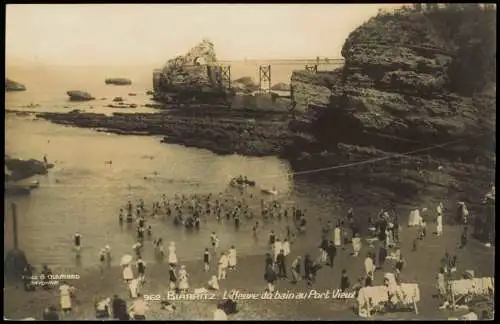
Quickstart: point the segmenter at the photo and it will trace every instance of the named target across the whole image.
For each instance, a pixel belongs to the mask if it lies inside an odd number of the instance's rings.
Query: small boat
[[[240,185],[244,185],[253,186],[251,187],[255,186],[256,182],[254,181],[249,180],[245,177],[246,178],[240,177],[236,177],[231,179],[231,182],[234,182]]]
[[[265,194],[272,195],[277,195],[278,193],[278,191],[277,190],[273,188],[274,189],[261,188],[261,192]]]

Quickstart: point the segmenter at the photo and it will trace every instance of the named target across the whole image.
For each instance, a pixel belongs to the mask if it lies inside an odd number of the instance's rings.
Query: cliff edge
[[[391,156],[397,158],[338,171],[352,180],[357,177],[394,187],[394,182],[408,182],[403,187],[412,187],[414,193],[423,188],[414,183],[430,179],[419,179],[425,169],[430,175],[440,170],[450,170],[447,177],[443,176],[437,185],[463,192],[466,167],[484,188],[490,182],[495,162],[495,115],[496,93],[496,62],[496,9],[489,6],[450,4],[443,7],[434,6],[405,8],[390,13],[381,12],[351,33],[343,46],[344,67],[328,74],[326,82],[324,77],[294,73],[292,83],[296,97],[299,87],[308,87],[316,91],[316,101],[298,118],[289,124],[295,135],[294,144],[288,149],[286,154],[296,169],[322,167]],[[425,148],[457,140],[454,145],[443,146],[433,150],[425,150]],[[403,153],[415,150],[424,150],[411,157]],[[408,173],[418,170],[416,178],[409,181]],[[457,163],[466,165],[457,173]],[[297,106],[301,105],[300,98],[296,98]]]

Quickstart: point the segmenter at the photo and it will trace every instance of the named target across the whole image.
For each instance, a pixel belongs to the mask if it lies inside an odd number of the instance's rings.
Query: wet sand
[[[424,241],[420,241],[417,252],[411,252],[412,246],[411,240],[407,239],[402,242],[401,249],[407,263],[401,275],[402,282],[419,282],[421,293],[418,315],[410,312],[401,312],[375,316],[381,319],[444,319],[453,315],[448,311],[438,310],[439,302],[431,297],[436,291],[435,278],[440,260],[445,251],[458,256],[458,274],[468,269],[475,270],[477,277],[492,276],[494,272],[494,248],[487,248],[472,240],[467,247],[461,250],[456,250],[460,232],[458,227],[444,226],[444,237],[434,237],[431,233],[435,225],[430,223],[428,236]],[[283,319],[321,320],[332,319],[360,319],[351,308],[356,305],[354,300],[317,300],[312,298],[304,300],[238,300],[238,313],[228,317],[235,320],[250,319],[258,320]],[[81,274],[81,279],[69,282],[78,289],[74,313],[61,318],[74,320],[95,319],[93,302],[116,293],[130,303],[126,286],[121,280],[121,269],[113,266],[105,270],[102,278],[99,269],[90,269]],[[284,280],[280,280],[275,288],[279,291],[304,292],[308,293],[312,289],[322,292],[339,287],[341,269],[346,268],[352,284],[363,274],[363,264],[366,254],[370,249],[365,242],[358,258],[350,256],[351,246],[347,246],[346,251],[338,250],[334,268],[324,267],[318,273],[316,284],[308,288],[304,282],[293,285]],[[11,319],[30,317],[41,318],[43,309],[50,304],[59,305],[59,296],[55,288],[47,292],[40,288],[35,292],[25,292],[20,285],[9,284],[4,291],[4,315]],[[238,268],[228,273],[228,279],[220,283],[221,290],[216,295],[221,298],[224,290],[236,289],[241,292],[260,293],[267,287],[263,279],[264,271],[264,256],[244,256],[238,259]],[[173,313],[160,309],[159,302],[149,302],[150,309],[147,315],[147,319],[201,319],[210,320],[218,300],[207,301],[172,301],[177,308]],[[156,263],[148,265],[146,282],[142,290],[142,294],[165,294],[168,289],[168,265]],[[216,273],[214,261],[210,272],[204,272],[202,261],[180,263],[186,265],[189,275],[190,291],[204,286],[211,276]],[[297,255],[303,255],[308,252],[316,259],[318,252],[317,246],[298,244],[291,246],[292,253],[287,259],[288,266]],[[382,284],[383,272],[392,270],[394,263],[388,259],[383,269],[375,274],[375,285]],[[414,237],[416,229],[403,227],[402,238]],[[267,232],[261,232],[260,239],[267,239]]]

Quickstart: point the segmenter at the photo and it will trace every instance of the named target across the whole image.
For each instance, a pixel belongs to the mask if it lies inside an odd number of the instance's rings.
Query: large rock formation
[[[5,165],[5,180],[10,181],[16,181],[28,178],[34,175],[46,174],[49,168],[51,168],[54,166],[52,163],[46,164],[43,162],[32,159],[28,160],[24,160],[8,157],[10,156],[5,155],[4,161]]]
[[[296,132],[295,145],[288,153],[296,166],[318,167],[387,156],[398,156],[397,163],[379,162],[376,167],[381,178],[376,181],[387,182],[393,177],[406,178],[403,174],[396,174],[395,170],[422,168],[434,169],[446,163],[463,162],[492,168],[495,162],[494,152],[496,80],[488,71],[496,66],[484,67],[485,61],[494,65],[495,50],[488,44],[494,41],[491,35],[495,33],[492,13],[476,8],[456,10],[450,8],[421,12],[409,9],[380,14],[358,28],[350,34],[341,51],[346,63],[343,68],[330,74],[328,81],[317,82],[323,75],[304,72],[295,72],[292,77],[292,84],[297,110],[311,106],[303,116],[290,124],[291,129]],[[419,153],[420,157],[413,161],[397,154],[457,140],[462,142]],[[353,177],[375,177],[378,173],[370,166],[365,165],[353,173],[339,170]],[[491,174],[476,170],[474,178],[484,186]],[[468,81],[461,77],[466,69],[484,71],[480,74],[471,72]],[[458,62],[472,53],[477,56],[466,65]],[[467,185],[464,180],[459,186],[462,190]],[[469,33],[465,33],[464,25],[470,26]],[[421,155],[429,155],[429,159],[421,160]],[[363,168],[368,172],[359,172]]]
[[[172,100],[172,98],[178,98],[181,100],[190,100],[194,97],[198,99],[203,99],[208,100],[212,95],[219,96],[223,96],[226,92],[225,86],[222,81],[222,74],[221,69],[218,65],[213,42],[205,39],[199,44],[191,49],[186,55],[177,57],[168,61],[166,65],[161,70],[156,72],[154,80],[155,98],[159,100]]]
[[[13,91],[25,91],[26,89],[26,87],[22,84],[7,78],[5,80],[5,90],[6,92]]]
[[[295,109],[299,112],[304,112],[308,109],[309,105],[317,105],[325,107],[329,105],[332,87],[340,77],[341,69],[338,69],[332,72],[324,71],[316,73],[307,71],[293,71],[291,79],[291,92],[296,104]]]

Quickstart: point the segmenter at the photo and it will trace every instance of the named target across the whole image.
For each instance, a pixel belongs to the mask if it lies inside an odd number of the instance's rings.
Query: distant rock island
[[[198,101],[206,103],[221,102],[225,101],[229,89],[223,84],[222,77],[223,72],[217,61],[214,45],[210,40],[205,39],[201,43],[190,49],[186,55],[177,57],[170,59],[162,69],[155,71],[154,78],[154,85],[155,99],[164,102],[189,101]]]
[[[108,78],[106,79],[105,80],[105,84],[110,85],[131,85],[132,83],[133,82],[129,79],[125,78]]]
[[[67,91],[67,93],[70,98],[70,101],[86,101],[95,100],[95,99],[90,93],[78,90],[71,90]]]
[[[26,87],[22,84],[7,78],[5,80],[5,91],[9,91],[7,92],[14,91],[26,91]]]

